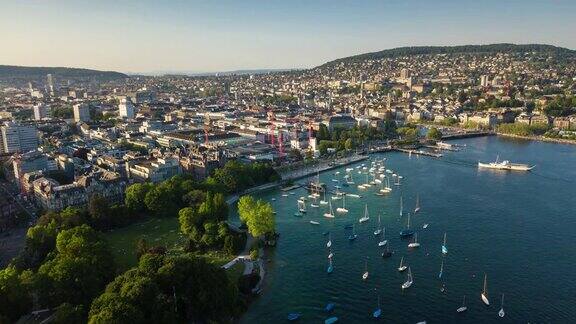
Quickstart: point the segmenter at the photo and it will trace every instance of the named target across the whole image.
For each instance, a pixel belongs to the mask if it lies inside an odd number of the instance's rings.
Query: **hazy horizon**
[[[244,70],[293,69],[310,68],[341,57],[405,46],[443,46],[506,43],[526,44],[531,43],[549,44],[574,49],[576,41],[572,34],[576,24],[572,16],[576,8],[575,1],[508,1],[503,3],[493,0],[483,2],[450,0],[433,3],[425,1],[367,1],[359,3],[354,1],[248,1],[241,2],[229,1],[176,1],[166,4],[149,1],[100,1],[95,4],[71,1],[37,1],[11,2],[1,1],[0,26],[3,48],[0,54],[0,65],[57,66],[110,70],[134,74],[191,73],[209,73]]]

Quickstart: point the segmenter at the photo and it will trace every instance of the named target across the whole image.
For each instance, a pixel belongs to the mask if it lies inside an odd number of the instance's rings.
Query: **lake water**
[[[342,179],[346,168],[384,158],[386,167],[403,176],[402,186],[392,186],[394,191],[384,197],[375,195],[376,189],[358,190],[355,184],[342,189],[347,192],[361,194],[363,198],[346,198],[349,214],[339,214],[332,220],[322,216],[327,207],[310,208],[308,200],[308,213],[302,218],[294,217],[298,197],[308,195],[304,188],[295,190],[295,194],[282,198],[280,190],[259,193],[256,197],[271,201],[276,211],[277,229],[281,235],[277,247],[270,252],[265,288],[242,318],[241,323],[263,323],[286,322],[287,313],[300,311],[302,323],[319,323],[331,316],[337,316],[342,323],[361,323],[379,321],[398,323],[415,323],[421,321],[432,323],[479,323],[494,322],[525,323],[567,323],[576,321],[576,146],[508,139],[500,137],[484,137],[450,142],[466,146],[461,152],[445,152],[445,156],[439,159],[411,156],[396,152],[373,155],[369,160],[320,174],[321,180],[331,188],[336,184],[332,179]],[[399,200],[403,197],[405,214],[413,211],[417,194],[420,198],[421,211],[411,218],[422,247],[411,251],[407,246],[410,241],[401,239],[398,232],[406,225],[406,216],[399,217]],[[477,161],[493,161],[499,153],[501,159],[538,165],[531,173],[478,170]],[[383,260],[374,232],[379,214],[394,256]],[[414,284],[403,292],[401,286],[407,275],[397,271],[402,255],[413,271]],[[327,240],[326,231],[330,231],[333,244],[334,272],[328,275]],[[480,299],[484,273],[488,275],[488,290],[491,306],[484,306]],[[377,303],[377,293],[381,299],[382,318],[373,320],[372,315]],[[352,242],[347,239],[351,231],[343,227],[355,222],[358,238]],[[505,318],[498,318],[501,293],[505,294]],[[469,311],[459,314],[455,311],[460,305],[465,294]],[[369,222],[357,224],[367,204],[370,216]],[[444,258],[441,252],[442,239],[446,231],[448,252]],[[331,314],[325,313],[324,308],[329,301],[337,305]],[[366,181],[354,168],[353,175],[357,184]],[[368,264],[369,279],[362,281],[366,259]],[[438,276],[443,257],[444,267],[442,280]],[[334,210],[341,204],[341,200],[332,200]],[[310,220],[317,220],[321,225],[311,225]],[[427,229],[422,228],[423,223],[430,223]]]

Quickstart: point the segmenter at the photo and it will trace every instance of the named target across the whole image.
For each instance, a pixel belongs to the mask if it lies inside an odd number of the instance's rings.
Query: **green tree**
[[[344,146],[346,150],[352,150],[354,148],[354,144],[352,138],[347,138],[349,139],[346,139]]]
[[[259,237],[265,234],[273,233],[275,230],[275,222],[273,208],[270,204],[262,200],[255,201],[251,196],[243,196],[240,200],[238,204],[239,215],[241,220],[246,223],[249,232],[255,237]]]
[[[428,131],[426,135],[427,139],[434,140],[441,140],[443,135],[436,127],[431,127]]]
[[[144,201],[147,208],[149,210],[156,216],[163,217],[167,217],[172,215],[175,213],[174,208],[177,208],[178,205],[175,198],[173,193],[168,186],[159,185],[153,188],[147,192]]]
[[[179,219],[180,227],[181,231],[185,234],[191,234],[194,228],[198,228],[202,225],[204,221],[204,217],[193,208],[191,207],[185,207],[179,211]]]
[[[125,202],[126,206],[133,212],[143,212],[146,207],[144,200],[148,191],[154,186],[149,183],[138,183],[130,186],[126,189]]]
[[[27,288],[23,283],[15,267],[8,267],[0,271],[0,322],[15,322],[23,315],[29,312],[32,307],[32,298]]]
[[[111,227],[113,220],[111,216],[111,211],[110,206],[108,202],[101,194],[95,194],[90,197],[88,204],[88,212],[92,223],[96,228],[101,229],[107,229]]]

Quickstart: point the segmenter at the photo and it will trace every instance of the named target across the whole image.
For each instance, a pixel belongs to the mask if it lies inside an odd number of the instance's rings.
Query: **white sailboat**
[[[414,236],[414,242],[409,243],[408,246],[410,248],[416,248],[420,247],[420,243],[417,242],[417,232]]]
[[[348,213],[348,209],[346,209],[345,204],[346,198],[345,200],[346,196],[344,195],[342,200],[343,202],[342,207],[338,207],[336,210],[336,212],[343,213]]]
[[[387,244],[387,240],[385,238],[385,232],[386,228],[384,226],[382,233],[382,239],[378,244],[379,247],[385,246]]]
[[[300,213],[305,213],[307,212],[306,207],[305,201],[303,200],[298,200],[298,209]]]
[[[406,289],[410,287],[413,283],[412,272],[411,274],[411,269],[409,266],[408,269],[407,281],[402,284],[402,289]]]
[[[403,262],[404,258],[402,255],[400,264],[397,271],[402,272],[406,270],[407,268],[407,267]]]
[[[419,211],[420,211],[419,195],[420,194],[417,194],[416,205],[414,210],[414,214],[415,214]]]
[[[381,217],[379,214],[378,219],[378,224],[376,230],[374,231],[374,235],[376,236],[380,234],[382,232],[381,225]]]
[[[369,220],[368,210],[367,207],[367,203],[365,206],[365,212],[363,217],[359,219],[359,223],[361,223],[365,222]]]
[[[369,275],[369,274],[367,266],[367,259],[365,262],[365,271],[362,276],[363,281],[364,280],[367,280]]]
[[[499,317],[503,318],[505,316],[505,312],[503,308],[504,296],[504,294],[502,294],[501,303],[501,308],[498,313]]]
[[[485,273],[484,280],[483,290],[481,294],[481,298],[484,304],[488,306],[490,305],[489,298],[488,300],[487,285],[487,276]]]
[[[326,245],[328,249],[329,248],[332,246],[331,235],[330,233],[329,235],[329,239]]]
[[[315,225],[319,225],[320,223],[316,221],[311,220],[310,223],[310,224]]]
[[[463,301],[462,306],[457,309],[457,312],[460,313],[464,312],[468,309],[467,308],[465,304],[466,297],[464,294],[463,299]]]
[[[334,214],[331,202],[330,200],[329,205],[329,211],[328,213],[324,213],[324,215],[322,216],[329,218],[333,218],[335,217]]]
[[[326,199],[326,191],[324,188],[323,193],[324,195],[323,200],[320,201],[321,206],[322,205],[324,205],[328,204],[328,201]]]
[[[442,259],[441,268],[439,274],[439,279],[441,279],[443,274],[443,269],[444,259]]]

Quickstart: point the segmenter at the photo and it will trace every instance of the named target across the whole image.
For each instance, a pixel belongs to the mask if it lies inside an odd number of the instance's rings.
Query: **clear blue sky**
[[[135,1],[118,0],[68,1],[51,0],[19,1],[0,0],[0,64],[43,66],[71,66],[134,72],[173,71],[219,71],[240,69],[312,67],[339,57],[401,46],[479,44],[502,42],[523,43],[545,43],[576,49],[576,0],[485,0],[468,1],[464,0],[382,0],[378,1],[360,0],[341,1],[335,0],[277,0]]]

